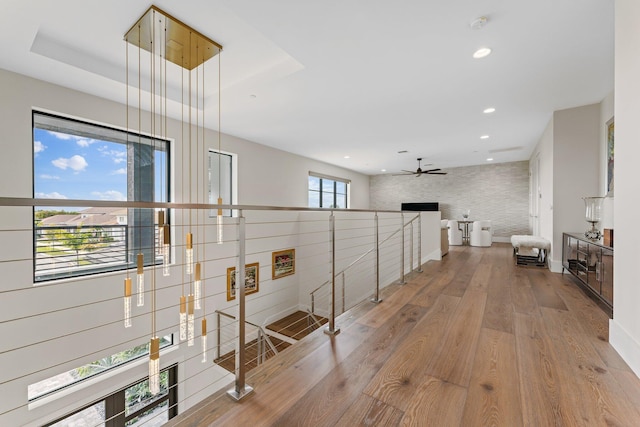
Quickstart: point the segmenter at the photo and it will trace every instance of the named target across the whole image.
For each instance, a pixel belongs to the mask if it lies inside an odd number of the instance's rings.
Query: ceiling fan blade
[[[417,173],[415,171],[403,170],[401,171],[406,172],[408,173],[411,174]]]
[[[404,176],[413,175],[416,173],[412,172],[410,173],[396,174],[392,174],[392,176]]]
[[[448,173],[444,172],[426,172],[428,174],[441,175],[445,175]]]
[[[442,170],[439,168],[435,169],[431,169],[423,172],[427,173],[430,173]]]

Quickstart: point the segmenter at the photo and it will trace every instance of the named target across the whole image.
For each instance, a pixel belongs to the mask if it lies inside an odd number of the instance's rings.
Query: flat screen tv
[[[419,203],[401,203],[401,210],[406,211],[439,211],[439,202],[421,202]]]

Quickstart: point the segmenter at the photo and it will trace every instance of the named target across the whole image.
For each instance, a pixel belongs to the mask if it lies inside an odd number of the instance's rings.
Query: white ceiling
[[[156,0],[154,4],[222,45],[222,129],[226,133],[370,175],[417,168],[417,156],[440,168],[486,163],[489,156],[495,163],[527,159],[554,111],[598,102],[613,90],[614,0],[271,0]],[[139,0],[0,0],[0,67],[67,87],[124,103],[125,49],[124,34],[152,3]],[[211,83],[209,91],[208,116],[217,116],[217,93]],[[478,60],[471,58],[475,49],[487,46],[494,50],[491,56]],[[470,28],[470,21],[484,14],[489,21],[480,31]],[[496,107],[494,114],[483,114],[484,107]]]

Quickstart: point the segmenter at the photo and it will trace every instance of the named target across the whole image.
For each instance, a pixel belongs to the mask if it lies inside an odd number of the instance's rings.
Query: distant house
[[[96,226],[119,225],[127,225],[127,208],[117,208],[107,207],[99,208],[93,207],[85,209],[74,215],[56,215],[45,218],[40,222],[40,226],[44,227],[49,226],[71,226],[75,227],[82,226]]]
[[[64,214],[56,215],[42,219],[39,224],[39,231],[48,228],[64,228],[70,231],[79,227],[93,227],[100,228],[103,236],[107,236],[117,240],[123,240],[126,238],[127,212],[127,208],[97,207],[93,207],[82,210],[78,214],[68,215]],[[42,237],[40,232],[38,232],[38,237]]]

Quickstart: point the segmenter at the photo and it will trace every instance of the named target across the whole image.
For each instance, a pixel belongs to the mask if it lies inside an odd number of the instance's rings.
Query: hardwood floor
[[[238,404],[221,391],[170,421],[168,425],[191,426],[227,425],[240,426],[554,426],[640,426],[640,381],[608,343],[608,316],[577,287],[569,275],[554,274],[543,268],[515,266],[510,244],[495,244],[489,248],[453,247],[441,262],[428,262],[422,272],[409,275],[407,284],[387,287],[382,294],[383,302],[377,305],[366,301],[336,320],[342,332],[333,338],[318,330],[251,372],[246,382],[256,390]]]

